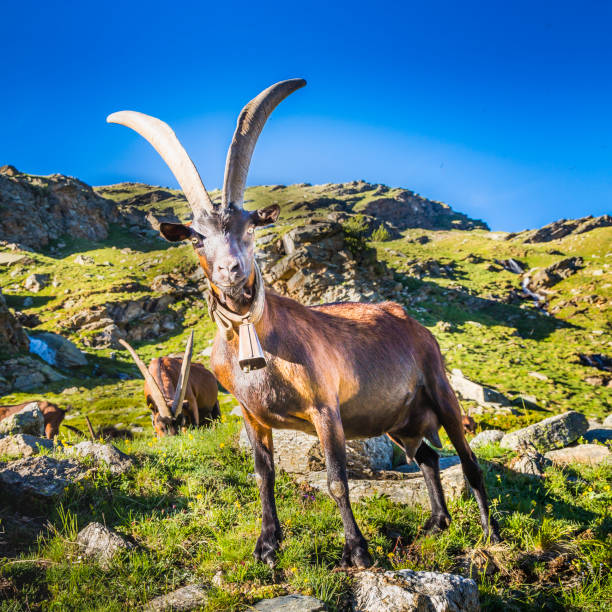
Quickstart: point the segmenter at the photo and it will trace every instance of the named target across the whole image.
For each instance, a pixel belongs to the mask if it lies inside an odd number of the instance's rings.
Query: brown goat
[[[212,373],[200,363],[191,363],[191,354],[193,342],[193,331],[188,340],[186,352],[182,359],[171,357],[154,358],[147,369],[130,344],[122,340],[121,344],[129,351],[145,379],[144,392],[146,402],[152,413],[152,422],[155,431],[159,438],[168,435],[175,435],[183,428],[189,426],[197,427],[206,425],[220,417],[217,382]]]
[[[36,401],[44,417],[44,426],[45,434],[48,439],[52,439],[58,435],[60,425],[64,418],[67,410],[60,408],[56,405],[45,400],[32,400],[18,405],[6,406],[0,406],[0,421],[20,411],[27,405]]]
[[[490,515],[482,472],[464,436],[460,406],[447,379],[439,346],[430,332],[408,316],[400,305],[389,302],[378,304],[348,303],[308,307],[265,290],[254,256],[254,229],[275,221],[281,211],[276,204],[250,213],[243,209],[247,172],[255,143],[269,114],[285,97],[306,83],[300,79],[281,82],[262,92],[242,110],[227,158],[221,204],[213,204],[194,166],[169,126],[154,118],[128,111],[112,114],[107,120],[129,126],[148,140],[164,158],[179,182],[195,215],[191,225],[161,223],[160,231],[169,241],[191,240],[209,284],[209,312],[219,327],[210,362],[219,381],[239,401],[254,454],[256,476],[262,504],[262,529],[253,555],[273,566],[282,535],[274,498],[273,428],[300,430],[318,436],[325,454],[329,492],[340,509],[346,537],[341,566],[367,567],[371,564],[366,542],[357,525],[350,506],[346,464],[345,439],[387,435],[405,450],[408,460],[415,459],[423,473],[433,510],[426,529],[446,529],[451,519],[445,502],[440,479],[438,454],[423,440],[440,447],[438,428],[443,426],[456,449],[478,504],[483,531],[494,541],[500,541],[498,526]]]

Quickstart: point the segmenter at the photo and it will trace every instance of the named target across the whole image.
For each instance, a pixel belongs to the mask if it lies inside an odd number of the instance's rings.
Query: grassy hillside
[[[326,497],[296,488],[288,475],[278,479],[279,514],[287,536],[275,572],[251,559],[260,515],[251,459],[236,448],[240,421],[228,414],[235,404],[229,395],[220,395],[224,419],[214,428],[156,442],[154,438],[138,372],[124,350],[95,347],[96,330],[84,330],[72,324],[82,313],[104,305],[164,297],[150,286],[159,275],[191,276],[197,268],[190,245],[170,246],[145,225],[112,224],[107,240],[95,242],[63,236],[21,263],[0,267],[0,285],[8,305],[39,322],[29,333],[46,330],[62,333],[86,353],[89,365],[59,372],[66,378],[39,389],[12,392],[0,397],[0,405],[42,397],[71,408],[66,422],[84,431],[86,414],[96,428],[113,425],[130,430],[135,440],[117,444],[137,457],[138,467],[128,476],[101,475],[66,492],[60,506],[43,511],[53,527],[48,536],[3,565],[0,587],[0,609],[123,609],[139,606],[151,597],[195,580],[209,584],[222,571],[222,586],[212,586],[209,610],[244,609],[258,599],[285,592],[311,592],[335,609],[345,608],[348,576],[330,571],[340,556],[342,541],[340,516]],[[247,208],[279,203],[283,211],[277,228],[259,234],[280,233],[318,217],[354,223],[358,213],[364,244],[373,250],[395,286],[393,297],[438,337],[449,369],[460,368],[467,377],[500,391],[516,402],[512,410],[488,411],[466,403],[481,428],[511,429],[572,409],[598,419],[610,413],[612,388],[605,385],[610,375],[580,363],[579,354],[611,354],[612,228],[604,228],[546,243],[524,244],[520,235],[509,238],[455,212],[435,212],[443,230],[411,228],[402,219],[372,217],[371,202],[403,196],[399,191],[359,182],[337,186],[263,186],[247,189]],[[472,498],[452,503],[453,525],[448,533],[430,537],[420,532],[426,513],[378,499],[355,505],[357,517],[380,567],[461,571],[473,564],[487,609],[605,609],[610,597],[611,467],[548,470],[546,480],[534,482],[503,467],[510,455],[494,445],[479,451],[486,466],[488,487],[507,542],[496,548],[483,543]],[[194,359],[207,365],[214,329],[200,294],[177,294],[159,315],[171,323],[152,339],[133,342],[145,362],[162,354],[182,352],[189,330],[196,329]],[[95,188],[98,194],[115,201],[120,210],[143,215],[189,217],[183,196],[172,190],[133,183]],[[139,543],[139,550],[122,556],[108,572],[79,559],[73,535],[90,520],[101,520]],[[546,313],[518,296],[520,278],[497,263],[512,257],[530,270],[576,255],[584,260],[581,270],[552,286]],[[49,284],[39,292],[25,291],[24,282],[31,273],[49,274]],[[63,430],[62,439],[74,442],[75,435]]]

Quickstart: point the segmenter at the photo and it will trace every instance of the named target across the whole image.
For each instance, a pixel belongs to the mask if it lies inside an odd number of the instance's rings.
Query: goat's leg
[[[433,532],[446,529],[450,525],[451,517],[446,505],[440,477],[439,460],[439,456],[437,452],[431,448],[423,441],[415,454],[415,459],[421,470],[423,475],[429,496],[432,513],[425,525],[425,531],[429,532]]]
[[[367,547],[367,543],[356,522],[350,505],[346,461],[345,437],[338,407],[333,408],[321,408],[314,411],[312,419],[324,452],[326,461],[328,488],[331,496],[339,507],[343,523],[345,536],[345,543],[340,566],[347,567],[353,566],[361,568],[369,567],[372,563]]]
[[[464,434],[461,410],[457,399],[449,383],[445,380],[438,388],[438,419],[446,431],[461,461],[463,471],[472,489],[479,508],[481,524],[486,538],[490,536],[490,541],[496,543],[501,541],[498,523],[489,513],[489,505],[485,488],[482,472],[475,455],[467,442]]]
[[[241,407],[247,433],[253,449],[255,468],[255,475],[259,490],[262,508],[262,528],[253,554],[256,559],[267,563],[270,567],[274,567],[276,560],[276,552],[282,539],[282,532],[277,514],[274,494],[275,474],[273,455],[273,447],[272,430],[258,423],[242,405]]]

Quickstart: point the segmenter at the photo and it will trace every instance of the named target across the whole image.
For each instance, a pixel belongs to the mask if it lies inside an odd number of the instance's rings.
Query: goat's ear
[[[251,218],[253,222],[256,226],[263,226],[268,225],[274,223],[278,219],[280,212],[280,206],[276,204],[251,212]]]
[[[163,222],[160,225],[160,232],[164,237],[167,240],[171,242],[176,242],[188,239],[191,235],[191,230],[187,225]]]

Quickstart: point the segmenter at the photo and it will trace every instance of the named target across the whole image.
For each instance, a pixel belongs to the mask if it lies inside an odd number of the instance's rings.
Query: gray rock
[[[49,281],[49,274],[36,274],[36,273],[27,277],[24,285],[26,289],[32,292],[37,292],[41,290],[46,287]]]
[[[262,600],[252,608],[261,612],[324,612],[328,609],[323,602],[313,597],[295,594]]]
[[[521,445],[531,445],[541,452],[545,452],[566,446],[585,434],[588,429],[588,423],[585,416],[575,411],[571,411],[548,418],[522,429],[506,434],[500,441],[500,446],[513,450],[518,450]]]
[[[87,457],[91,458],[97,463],[105,463],[113,474],[121,474],[129,470],[133,464],[133,459],[128,455],[111,445],[88,441],[84,441],[66,449],[66,452],[82,458]]]
[[[484,430],[478,434],[471,440],[470,445],[472,449],[482,446],[486,445],[500,442],[504,436],[504,432],[500,430]]]
[[[594,465],[606,461],[610,461],[612,455],[606,446],[599,444],[581,444],[576,446],[564,448],[547,452],[545,456],[548,459],[555,465],[565,465],[573,463],[590,464]]]
[[[356,611],[361,612],[426,612],[478,612],[480,608],[477,585],[474,580],[452,574],[429,572],[417,572],[410,570],[400,570],[381,573],[369,571],[357,573],[354,578],[353,595]]]
[[[445,470],[449,468],[460,464],[460,460],[458,456],[454,455],[456,456],[440,457],[439,462],[439,467],[441,471]],[[417,463],[413,461],[412,463],[397,466],[392,470],[397,472],[406,473],[416,473],[420,471]]]
[[[547,458],[536,450],[531,449],[527,452],[524,452],[510,461],[509,467],[515,471],[530,476],[543,477],[546,468],[553,464],[548,458]]]
[[[590,428],[583,436],[584,440],[590,443],[593,442],[607,443],[608,441],[612,440],[612,427],[603,427],[599,426]]]
[[[62,494],[65,488],[73,481],[77,481],[86,475],[89,471],[80,464],[67,459],[61,460],[46,456],[35,456],[13,461],[5,465],[0,471],[0,489],[6,494],[13,496],[35,497],[45,499],[52,499]]]
[[[41,449],[53,450],[53,442],[46,438],[33,436],[28,434],[16,434],[10,435],[0,439],[0,455],[4,455],[26,457],[34,455],[39,453]]]
[[[612,428],[612,414],[610,414],[606,416],[603,422],[603,426],[607,428]]]
[[[430,507],[428,494],[424,479],[420,472],[403,473],[396,471],[383,471],[376,474],[377,478],[349,478],[349,494],[352,501],[356,501],[375,496],[384,495],[394,502],[423,507],[427,509]],[[456,465],[441,471],[441,480],[446,499],[453,499],[459,497],[466,489],[464,476],[460,465]],[[326,470],[302,475],[295,475],[298,481],[305,482],[314,488],[328,495]]]
[[[500,393],[494,390],[467,379],[459,369],[453,369],[449,377],[450,384],[461,399],[474,401],[483,406],[498,405],[508,406],[511,405],[510,400]]]
[[[302,432],[289,430],[275,430],[273,435],[274,439],[275,465],[286,472],[302,474],[325,469],[325,459],[318,438]],[[350,473],[358,474],[367,471],[387,470],[391,468],[393,456],[393,444],[386,435],[364,440],[349,440],[346,445],[347,459],[347,467]],[[243,427],[240,437],[240,444],[242,448],[250,450],[250,443]]]
[[[40,410],[37,402],[33,402],[28,404],[20,411],[0,421],[0,434],[29,434],[36,437],[42,437],[45,435],[44,430],[44,416]]]
[[[118,534],[110,530],[102,524],[97,522],[92,522],[79,532],[76,539],[83,555],[89,558],[94,559],[104,568],[109,568],[114,554],[119,551],[132,549],[134,546]]]
[[[85,354],[79,349],[69,340],[58,334],[50,332],[37,332],[34,334],[30,334],[30,337],[42,341],[50,350],[53,354],[55,362],[51,365],[56,365],[62,368],[69,368],[87,365],[87,360]]]
[[[171,611],[173,612],[186,611],[205,606],[207,602],[207,593],[201,586],[195,585],[188,585],[165,595],[156,598],[147,603],[144,609],[147,612],[154,612]]]

